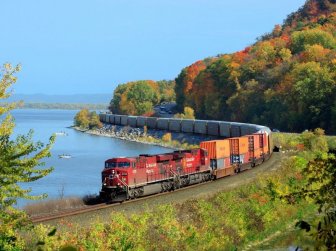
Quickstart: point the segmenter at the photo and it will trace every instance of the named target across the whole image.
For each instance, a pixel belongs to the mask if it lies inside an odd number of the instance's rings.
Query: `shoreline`
[[[118,135],[117,136],[115,132],[103,132],[99,129],[82,129],[76,126],[71,126],[67,128],[70,128],[80,132],[92,135],[106,137],[118,139],[126,141],[133,142],[150,145],[163,147],[166,148],[174,150],[183,150],[182,148],[174,147],[163,143],[146,141],[146,138],[142,136],[138,136],[138,138],[134,138],[132,134],[133,137],[125,135]],[[150,135],[146,137],[150,137],[156,140],[161,140]]]

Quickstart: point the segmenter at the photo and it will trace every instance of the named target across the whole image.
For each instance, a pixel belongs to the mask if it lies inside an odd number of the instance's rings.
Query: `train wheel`
[[[131,200],[135,198],[135,190],[133,187],[131,190],[130,188],[129,195],[129,199]]]

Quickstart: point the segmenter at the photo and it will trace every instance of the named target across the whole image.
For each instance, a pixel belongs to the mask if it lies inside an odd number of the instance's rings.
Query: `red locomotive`
[[[109,159],[105,161],[105,166],[102,172],[102,188],[100,192],[100,197],[108,201],[126,200],[157,193],[174,190],[189,185],[223,177],[239,172],[244,169],[252,167],[268,158],[271,153],[269,145],[269,137],[265,132],[236,138],[201,142],[201,148],[189,150],[176,151],[169,153],[154,155],[141,155],[137,157],[122,157]]]

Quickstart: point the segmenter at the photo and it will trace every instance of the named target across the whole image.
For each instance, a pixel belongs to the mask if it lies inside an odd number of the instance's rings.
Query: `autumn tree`
[[[25,213],[15,208],[18,199],[40,199],[46,197],[46,193],[40,196],[34,196],[30,195],[31,189],[23,189],[20,184],[35,181],[49,174],[54,169],[51,167],[47,168],[43,168],[44,164],[43,159],[50,156],[50,150],[55,138],[53,135],[46,146],[40,142],[33,143],[32,139],[33,133],[31,130],[27,135],[20,135],[14,138],[12,134],[15,126],[14,120],[10,114],[10,111],[15,108],[17,104],[13,103],[3,103],[0,103],[0,188],[0,250],[18,250],[22,244],[18,238],[17,232],[25,225],[27,219]],[[5,100],[11,95],[8,91],[17,79],[14,75],[20,70],[19,66],[13,67],[9,64],[4,64],[0,78],[0,100]]]
[[[158,104],[163,101],[174,101],[175,99],[174,89],[175,83],[174,81],[159,81],[157,82],[149,80],[142,80],[140,81],[131,82],[119,85],[115,90],[113,97],[110,103],[110,110],[114,113],[118,114],[139,115],[145,115],[153,113],[153,106]]]
[[[100,121],[98,114],[94,111],[91,112],[87,109],[82,109],[75,115],[74,122],[75,126],[79,127],[82,129],[89,129],[100,128],[102,127],[102,123]]]
[[[184,112],[182,113],[178,113],[174,115],[175,118],[190,119],[195,119],[195,116],[194,111],[190,106],[189,108],[188,106],[184,108]]]

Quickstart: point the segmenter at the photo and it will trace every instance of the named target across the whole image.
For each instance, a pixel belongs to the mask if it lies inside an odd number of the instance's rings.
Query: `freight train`
[[[124,157],[112,158],[105,161],[105,166],[102,172],[102,188],[100,192],[100,197],[106,201],[122,201],[162,192],[175,190],[189,185],[225,177],[253,167],[268,159],[272,153],[272,140],[270,132],[262,131],[253,134],[244,136],[210,141],[202,141],[198,149],[176,151],[163,154],[151,155],[144,154],[136,157]]]

